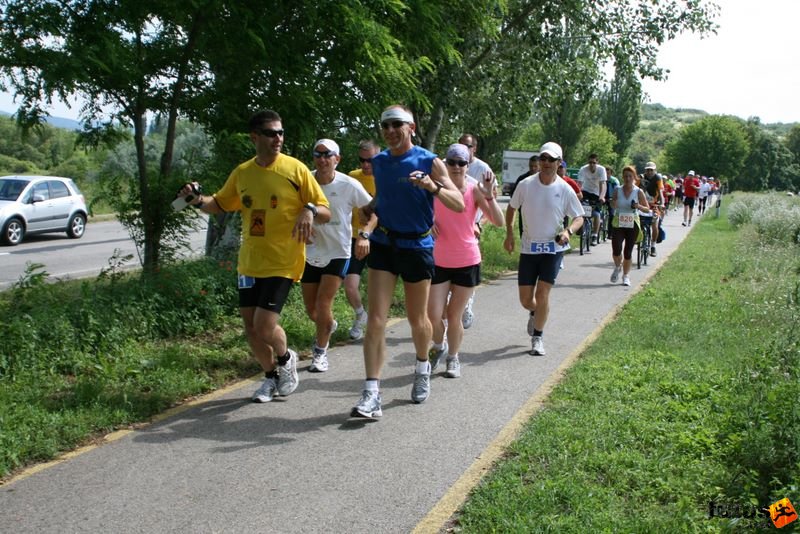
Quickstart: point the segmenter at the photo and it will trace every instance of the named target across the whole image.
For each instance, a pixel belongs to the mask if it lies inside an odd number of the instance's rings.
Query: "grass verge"
[[[766,241],[754,225],[735,229],[726,220],[706,216],[658,274],[632,299],[554,390],[545,408],[533,418],[503,460],[473,493],[455,520],[457,532],[695,532],[744,531],[772,525],[760,510],[784,497],[800,505],[800,334],[797,330],[800,260],[796,244]]]

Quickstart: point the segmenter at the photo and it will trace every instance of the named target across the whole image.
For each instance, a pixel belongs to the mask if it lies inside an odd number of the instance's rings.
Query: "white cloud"
[[[800,87],[800,0],[712,0],[720,6],[718,34],[701,39],[695,35],[684,35],[664,44],[659,54],[659,65],[671,71],[666,82],[644,81],[643,88],[649,95],[648,101],[674,108],[691,108],[703,110],[713,114],[728,114],[744,118],[759,117],[762,123],[789,122],[800,122],[800,106],[798,100]]]

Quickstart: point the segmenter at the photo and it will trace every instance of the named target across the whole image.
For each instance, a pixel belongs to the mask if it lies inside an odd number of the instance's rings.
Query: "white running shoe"
[[[367,314],[365,310],[361,315],[357,315],[349,332],[350,338],[353,340],[358,340],[362,338],[364,334],[364,329],[367,323]]]
[[[623,278],[622,284],[625,286],[629,286],[631,285],[631,281],[629,276],[628,275],[624,275]]]
[[[278,374],[277,392],[282,396],[286,396],[295,391],[299,383],[299,377],[297,371],[297,354],[293,349],[288,349],[290,357],[285,365],[279,365],[276,367]]]
[[[618,281],[620,272],[621,272],[621,268],[619,266],[615,266],[612,272],[610,279],[611,283],[615,283]]]
[[[414,380],[412,387],[411,398],[413,402],[417,404],[422,403],[427,399],[430,393],[430,388],[431,368],[429,364],[427,373],[420,373],[415,371]]]
[[[382,416],[381,397],[378,391],[363,390],[361,398],[355,407],[352,408],[351,413],[351,417],[359,417],[373,419]]]
[[[532,348],[530,354],[533,355],[545,355],[545,351],[542,338],[541,336],[532,336]]]
[[[309,372],[325,372],[329,370],[329,364],[327,356],[327,351],[324,349],[320,349],[317,347],[313,347],[312,362],[309,368]]]
[[[254,393],[252,397],[252,401],[258,403],[264,403],[271,402],[273,399],[277,388],[275,379],[270,377],[271,378],[265,378],[261,385]]]
[[[464,329],[469,329],[473,325],[474,319],[473,307],[474,297],[474,291],[469,299],[466,307],[462,315],[462,325]]]
[[[446,368],[445,377],[450,378],[459,378],[461,375],[461,368],[459,359],[456,355],[456,357],[446,359]]]

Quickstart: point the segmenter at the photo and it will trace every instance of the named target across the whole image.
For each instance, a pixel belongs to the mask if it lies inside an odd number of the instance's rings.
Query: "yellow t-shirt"
[[[365,175],[361,169],[356,169],[347,174],[361,183],[369,194],[374,198],[376,191],[374,175]],[[358,210],[357,208],[353,210],[352,221],[352,237],[355,238],[358,236],[358,232],[362,225],[359,223]]]
[[[240,274],[259,278],[276,277],[288,278],[296,281],[301,278],[305,263],[305,245],[291,236],[297,218],[306,203],[330,206],[318,183],[306,166],[298,160],[281,153],[269,167],[261,167],[255,163],[255,158],[242,163],[232,172],[224,185],[213,197],[224,211],[242,211],[242,242],[239,253],[238,270]]]

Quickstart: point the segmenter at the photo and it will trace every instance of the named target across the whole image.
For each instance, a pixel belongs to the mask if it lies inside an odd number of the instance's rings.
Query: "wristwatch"
[[[358,232],[358,236],[363,239],[369,239],[370,235],[370,233],[362,230]]]
[[[309,202],[303,206],[304,208],[309,210],[314,218],[316,217],[318,212],[317,208],[313,203]]]

